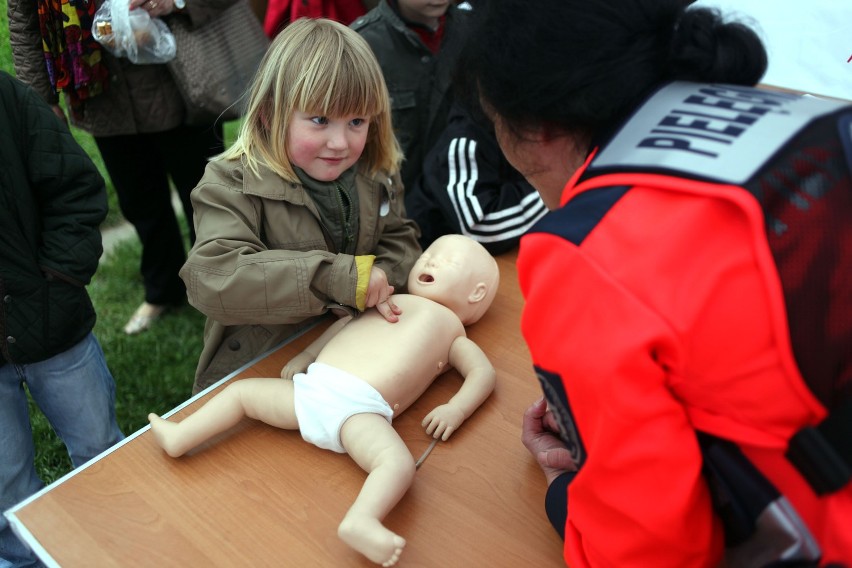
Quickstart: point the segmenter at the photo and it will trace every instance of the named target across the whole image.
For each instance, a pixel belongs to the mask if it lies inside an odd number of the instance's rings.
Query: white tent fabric
[[[764,41],[769,55],[769,68],[761,83],[824,96],[852,100],[852,1],[847,0],[747,0],[697,0],[695,6],[718,7],[727,17],[746,23],[755,29]]]

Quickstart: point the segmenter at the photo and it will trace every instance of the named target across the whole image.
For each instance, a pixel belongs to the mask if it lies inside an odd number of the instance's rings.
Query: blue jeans
[[[44,485],[34,467],[35,451],[24,384],[35,402],[65,445],[74,467],[78,467],[124,438],[115,418],[115,382],[108,368],[101,347],[92,332],[70,349],[47,360],[35,363],[18,365],[6,363],[0,366],[0,511],[4,511],[40,490]],[[5,517],[0,514],[0,568],[31,566],[39,566],[37,559],[12,532]]]

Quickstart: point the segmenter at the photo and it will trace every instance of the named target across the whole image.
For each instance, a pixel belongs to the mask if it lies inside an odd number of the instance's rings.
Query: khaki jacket
[[[195,393],[278,346],[284,340],[331,311],[357,312],[355,299],[357,279],[356,256],[375,255],[374,265],[383,269],[397,291],[404,291],[409,272],[420,253],[417,224],[405,217],[402,187],[398,175],[369,177],[358,171],[355,183],[359,196],[359,230],[355,255],[339,254],[321,223],[319,211],[301,184],[288,182],[264,167],[257,177],[235,161],[212,161],[192,195],[197,239],[180,274],[186,284],[190,303],[208,317],[204,335],[204,345],[196,374]]]

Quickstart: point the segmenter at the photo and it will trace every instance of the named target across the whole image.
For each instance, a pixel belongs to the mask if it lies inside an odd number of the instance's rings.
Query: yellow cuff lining
[[[366,298],[371,270],[375,259],[375,255],[361,255],[355,257],[357,273],[357,280],[355,297],[356,307],[359,311],[364,311],[366,307]]]

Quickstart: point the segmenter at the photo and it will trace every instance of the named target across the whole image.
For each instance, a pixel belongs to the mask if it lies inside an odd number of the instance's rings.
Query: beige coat
[[[208,317],[195,385],[196,392],[280,344],[287,337],[334,309],[354,313],[357,273],[354,255],[338,254],[321,225],[318,209],[300,184],[287,182],[266,168],[256,177],[234,161],[213,161],[192,194],[197,240],[180,274],[186,284],[190,303]],[[376,255],[375,266],[382,268],[398,292],[404,291],[408,275],[421,251],[417,241],[418,230],[414,222],[405,217],[402,186],[397,175],[368,177],[359,171],[355,183],[359,196],[359,230],[355,255]]]

